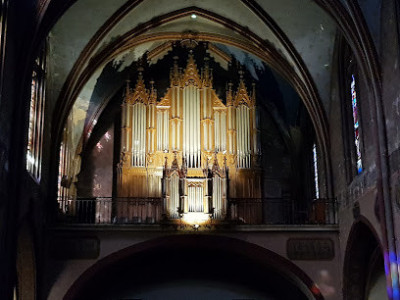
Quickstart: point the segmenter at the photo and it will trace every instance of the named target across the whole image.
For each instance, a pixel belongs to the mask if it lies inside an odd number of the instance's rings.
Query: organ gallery
[[[120,161],[117,168],[117,196],[121,198],[148,198],[161,199],[163,214],[170,220],[181,219],[191,222],[205,221],[209,219],[222,220],[235,213],[228,205],[228,200],[261,199],[261,169],[259,165],[260,148],[258,137],[255,86],[249,92],[242,73],[237,83],[228,83],[224,97],[219,96],[213,88],[213,73],[206,58],[203,66],[197,66],[193,54],[189,51],[186,66],[179,66],[177,56],[172,64],[169,79],[170,84],[164,95],[157,95],[156,82],[146,80],[140,70],[135,84],[131,86],[128,82],[122,103]],[[117,218],[130,222],[135,216],[135,212],[120,205],[117,209]]]

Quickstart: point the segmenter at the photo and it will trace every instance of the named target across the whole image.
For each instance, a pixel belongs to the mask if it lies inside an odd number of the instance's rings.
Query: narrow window
[[[312,150],[313,154],[313,162],[314,180],[315,194],[315,198],[318,199],[319,197],[319,188],[318,175],[318,171],[317,154],[317,149],[316,144],[313,144]]]
[[[361,173],[363,168],[362,165],[361,142],[360,144],[360,132],[359,115],[357,99],[356,86],[354,75],[352,75],[351,88],[352,105],[353,123],[354,136],[354,140],[356,151],[356,160],[357,174]]]
[[[346,171],[346,180],[349,185],[355,177],[363,171],[362,152],[363,148],[362,135],[362,121],[361,112],[362,108],[359,99],[361,90],[359,88],[360,84],[359,79],[357,62],[351,48],[342,35],[338,41],[339,61],[339,77],[341,104],[341,109],[342,131],[344,151],[344,164]]]
[[[39,181],[40,181],[41,173],[42,148],[43,130],[43,122],[45,99],[45,90],[44,86],[45,70],[45,51],[43,49],[38,57],[35,61],[32,73],[31,88],[29,119],[28,137],[26,157],[26,167],[33,177]]]

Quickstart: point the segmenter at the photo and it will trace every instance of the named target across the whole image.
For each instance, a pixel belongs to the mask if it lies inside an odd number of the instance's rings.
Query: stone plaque
[[[332,260],[334,257],[334,242],[330,239],[300,239],[295,238],[287,240],[287,256],[292,260]]]
[[[52,257],[56,259],[64,259],[62,260],[71,259],[95,259],[99,256],[100,248],[100,240],[96,237],[56,237],[51,240],[49,250]]]

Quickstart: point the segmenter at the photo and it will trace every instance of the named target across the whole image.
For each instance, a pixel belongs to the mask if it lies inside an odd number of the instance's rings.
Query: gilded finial
[[[173,59],[174,60],[173,67],[171,70],[170,77],[171,86],[175,86],[179,85],[180,77],[180,73],[178,65],[178,61],[179,57],[178,56],[174,56]]]
[[[131,92],[130,85],[130,81],[128,78],[126,81],[126,85],[124,97],[124,102],[127,102],[127,100],[129,97]]]
[[[189,51],[189,57],[188,55],[187,65],[183,75],[182,82],[184,85],[188,85],[192,84],[201,88],[202,82],[198,72],[195,60],[194,61],[193,51]]]
[[[134,91],[132,96],[130,97],[132,104],[140,102],[146,104],[147,104],[149,96],[149,94],[148,90],[146,90],[145,84],[143,78],[142,71],[145,70],[141,67],[138,67],[138,77]]]
[[[240,77],[238,89],[235,95],[235,106],[241,105],[245,105],[250,106],[252,101],[248,94],[246,86],[244,80],[243,76],[244,72],[241,68],[238,73]]]
[[[209,59],[210,58],[206,57],[204,59],[204,69],[203,67],[201,77],[203,86],[208,87],[212,87],[212,69],[209,68]]]
[[[228,84],[228,89],[226,95],[226,100],[227,106],[232,106],[233,104],[233,94],[232,90],[233,84],[234,83],[230,82]]]
[[[157,91],[154,87],[154,80],[152,80],[149,82],[151,86],[150,91],[149,100],[149,104],[155,104],[157,100]]]

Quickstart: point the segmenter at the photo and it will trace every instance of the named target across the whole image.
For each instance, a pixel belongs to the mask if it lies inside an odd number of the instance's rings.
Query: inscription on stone
[[[100,248],[100,240],[96,237],[78,237],[80,238],[72,237],[56,237],[51,241],[50,248],[50,252],[52,257],[56,259],[64,259],[62,260],[71,259],[94,259],[99,256]]]
[[[330,239],[289,239],[287,242],[287,256],[292,260],[332,260],[334,257],[334,242]]]

